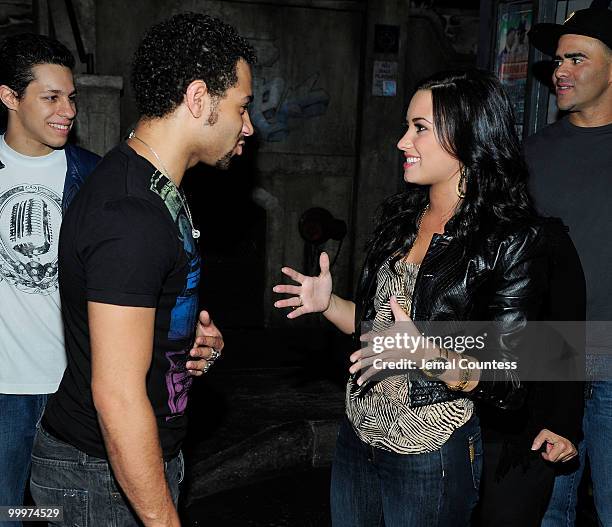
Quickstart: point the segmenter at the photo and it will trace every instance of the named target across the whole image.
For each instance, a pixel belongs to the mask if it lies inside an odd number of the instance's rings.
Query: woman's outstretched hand
[[[288,298],[274,302],[274,306],[278,308],[284,308],[289,307],[293,309],[286,317],[292,319],[308,313],[319,312],[323,312],[327,310],[330,304],[332,292],[332,277],[330,273],[330,269],[329,256],[323,251],[320,256],[319,263],[321,271],[317,277],[306,276],[291,268],[287,267],[282,267],[281,272],[300,285],[295,285],[281,284],[274,286],[273,291],[276,293],[282,293],[295,295]]]

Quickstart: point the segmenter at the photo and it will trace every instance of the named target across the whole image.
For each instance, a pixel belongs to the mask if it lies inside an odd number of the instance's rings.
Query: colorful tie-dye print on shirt
[[[188,399],[188,393],[192,380],[185,367],[193,337],[198,308],[198,290],[200,278],[200,257],[197,245],[192,235],[192,227],[186,210],[177,187],[164,175],[157,170],[152,177],[150,189],[161,197],[165,204],[178,228],[181,241],[190,264],[184,289],[177,299],[171,314],[170,329],[167,338],[172,341],[185,341],[185,348],[180,351],[165,352],[170,367],[166,375],[166,382],[168,393],[168,405],[171,415],[165,419],[170,420],[183,414],[186,408]]]

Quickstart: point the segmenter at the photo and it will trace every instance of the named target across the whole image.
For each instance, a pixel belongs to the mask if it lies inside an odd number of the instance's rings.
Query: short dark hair
[[[173,111],[182,101],[188,85],[195,80],[203,80],[212,96],[223,96],[226,90],[237,83],[236,63],[241,59],[252,65],[257,61],[254,49],[244,38],[240,37],[234,28],[218,19],[202,14],[189,12],[176,15],[154,26],[147,32],[134,55],[131,78],[137,106],[141,116],[153,118],[162,117]]]
[[[25,33],[8,37],[0,43],[0,85],[6,85],[16,92],[18,97],[22,97],[27,87],[34,78],[32,68],[37,65],[46,64],[54,64],[73,69],[75,64],[74,57],[67,47],[60,42],[47,36]]]

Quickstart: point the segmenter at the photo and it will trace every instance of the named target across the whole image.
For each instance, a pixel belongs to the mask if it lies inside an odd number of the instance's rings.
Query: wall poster
[[[531,28],[532,22],[532,2],[521,1],[500,3],[498,7],[497,23],[495,66],[495,72],[507,91],[515,111],[519,136],[522,136],[528,66],[529,44],[527,33]]]

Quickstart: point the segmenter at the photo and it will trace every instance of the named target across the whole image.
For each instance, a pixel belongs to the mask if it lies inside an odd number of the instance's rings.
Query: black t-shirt
[[[198,304],[198,290],[200,275],[200,258],[183,203],[174,184],[125,144],[121,144],[106,155],[83,186],[64,218],[59,243],[59,280],[64,319],[68,365],[57,393],[49,400],[42,424],[60,438],[90,455],[107,458],[91,393],[91,354],[86,301],[118,305],[156,308],[152,361],[146,379],[146,389],[156,417],[164,458],[168,459],[177,454],[186,432],[185,410],[191,380],[184,366],[193,340]],[[130,361],[129,350],[123,360]]]
[[[530,170],[531,188],[538,207],[543,214],[561,218],[570,229],[569,233],[579,254],[585,274],[587,289],[587,320],[612,320],[612,244],[610,240],[612,229],[612,207],[610,203],[612,178],[612,124],[598,127],[576,127],[565,118],[539,131],[526,140],[524,145],[525,157]]]

